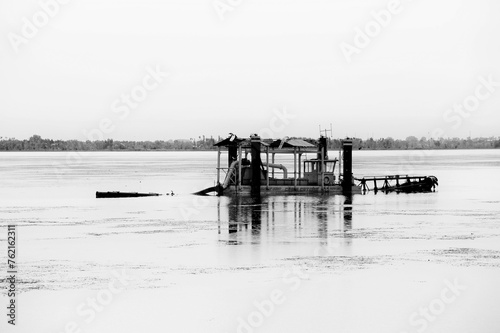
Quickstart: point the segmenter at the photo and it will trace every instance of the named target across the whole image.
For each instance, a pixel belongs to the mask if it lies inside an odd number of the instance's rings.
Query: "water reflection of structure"
[[[344,212],[343,213],[344,219],[344,223],[345,227],[348,231],[352,229],[352,208],[353,200],[352,195],[350,195],[345,197],[345,199],[343,207]]]
[[[219,234],[226,234],[221,230],[225,229],[225,216],[227,216],[228,233],[233,241],[237,239],[241,240],[246,238],[253,243],[260,242],[264,239],[270,239],[284,241],[291,241],[299,239],[319,238],[325,240],[333,235],[337,237],[346,237],[346,233],[352,229],[352,197],[339,196],[265,196],[258,198],[243,196],[223,197],[219,198],[218,212],[219,226]]]
[[[260,231],[262,219],[262,209],[263,207],[261,198],[243,197],[233,197],[228,204],[228,216],[229,220],[228,229],[229,233],[234,233],[246,230],[250,227],[253,234],[258,234]]]

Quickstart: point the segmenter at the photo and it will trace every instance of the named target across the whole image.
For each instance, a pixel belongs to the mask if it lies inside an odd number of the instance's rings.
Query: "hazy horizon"
[[[389,136],[385,137],[368,137],[364,138],[359,136],[343,137],[328,136],[329,139],[334,140],[341,140],[346,138],[355,139],[359,139],[364,141],[372,139],[376,141],[390,138],[403,141],[408,139],[409,137],[413,137],[420,141],[423,138],[427,140],[436,140],[436,138],[427,137],[417,137],[409,134],[407,137],[393,137]],[[142,140],[116,139],[111,137],[110,139],[116,141],[128,141],[132,142],[149,141],[153,142],[155,141],[184,140],[189,141],[193,139],[193,137],[189,138],[185,137],[169,138],[162,138]],[[493,139],[498,140],[500,136],[491,136],[489,137],[440,137],[440,139],[449,140],[457,138],[461,140]],[[318,132],[318,135],[309,137],[307,136],[291,136],[286,135],[282,137],[265,138],[268,139],[280,139],[284,137],[289,138],[299,138],[316,139],[320,136]],[[42,139],[55,141],[59,140],[64,141],[76,140],[85,142],[87,140],[83,140],[76,138],[71,138],[67,139],[47,137],[41,136]],[[34,134],[30,136],[22,138],[10,137],[4,137],[0,136],[0,140],[8,140],[12,139],[17,140],[29,140],[33,136],[39,134]],[[222,139],[229,137],[229,132],[228,135],[205,135],[205,139],[214,138],[212,139],[217,140],[218,136]],[[240,138],[249,138],[251,135],[239,135],[238,133],[234,133]],[[198,141],[204,136],[195,136],[196,141]]]

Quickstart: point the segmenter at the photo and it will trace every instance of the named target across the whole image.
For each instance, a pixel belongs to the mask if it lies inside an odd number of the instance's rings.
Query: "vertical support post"
[[[294,147],[294,189],[296,189],[297,183],[297,171],[296,173],[297,166],[296,168],[297,162],[297,147]]]
[[[231,143],[228,147],[228,168],[230,167],[233,162],[237,160],[238,148],[236,145],[232,144]],[[241,153],[240,155],[240,160],[241,158]]]
[[[302,153],[300,153],[300,149],[299,147],[298,162],[298,178],[301,178],[301,157]]]
[[[320,161],[318,168],[319,177],[318,181],[321,186],[322,191],[324,190],[325,186],[324,182],[325,176],[325,161],[328,157],[327,152],[327,141],[326,137],[322,136],[319,137],[318,143],[317,160]]]
[[[329,159],[328,158],[327,140],[327,138],[322,136],[321,138],[320,136],[320,146],[322,150],[323,158],[325,160]]]
[[[339,147],[339,159],[338,157],[339,164],[338,171],[339,169],[338,174],[339,172],[338,180],[340,181],[342,178],[342,149],[343,148]]]
[[[273,151],[272,156],[272,164],[276,163],[275,162],[275,154]],[[272,169],[272,176],[274,179],[275,174],[274,176],[274,168],[275,170],[274,166]]]
[[[266,190],[270,189],[269,188],[269,146],[267,146],[266,149],[266,166],[267,164],[266,173]]]
[[[347,139],[342,141],[343,153],[343,159],[344,161],[342,186],[344,194],[350,194],[352,191],[352,140]]]
[[[237,190],[241,190],[241,184],[242,166],[242,148],[241,143],[239,147],[238,146],[239,154],[238,172],[237,185]]]
[[[321,190],[324,191],[325,189],[325,152],[322,147],[321,150],[321,180],[320,178],[321,186]]]
[[[251,164],[252,172],[251,189],[251,193],[252,197],[260,197],[261,175],[261,160],[260,155],[261,145],[260,138],[257,134],[251,137],[251,157],[252,159]]]
[[[217,148],[218,152],[217,161],[217,185],[220,184],[220,165],[221,149],[219,145]]]

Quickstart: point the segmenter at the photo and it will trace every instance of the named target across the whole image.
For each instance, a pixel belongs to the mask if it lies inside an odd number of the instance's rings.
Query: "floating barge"
[[[240,139],[235,134],[215,144],[218,150],[217,155],[217,185],[198,192],[195,194],[205,195],[215,191],[217,195],[228,195],[249,194],[253,195],[268,194],[328,193],[336,194],[349,193],[362,193],[362,186],[354,184],[352,174],[352,141],[348,139],[342,141],[342,160],[329,158],[327,148],[327,138],[321,137],[316,144],[299,139],[262,140],[259,136],[255,135],[247,139]],[[279,155],[293,156],[293,166],[291,171],[278,160]],[[227,151],[227,167],[221,167],[221,155],[223,151]],[[310,159],[304,158],[308,154],[312,154],[315,158]]]
[[[359,178],[354,178],[352,171],[352,140],[348,139],[342,140],[338,158],[329,158],[328,154],[326,137],[322,136],[314,143],[299,139],[262,140],[257,134],[243,140],[232,133],[229,137],[215,144],[217,148],[217,185],[195,193],[199,195],[206,195],[214,192],[218,195],[248,195],[257,196],[261,194],[296,194],[315,193],[342,194],[346,195],[366,193],[371,190],[369,185],[373,184],[373,191],[396,192],[428,192],[434,190],[438,183],[437,178],[433,176],[411,176],[405,175],[375,176]],[[283,155],[293,156],[292,171],[288,169],[278,158]],[[227,151],[227,167],[222,166],[221,156],[223,151]],[[312,154],[315,158],[307,158],[307,154]]]

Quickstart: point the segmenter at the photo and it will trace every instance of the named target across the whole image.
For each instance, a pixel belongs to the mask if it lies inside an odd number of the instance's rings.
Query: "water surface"
[[[369,194],[350,197],[314,195],[270,196],[257,201],[250,198],[198,197],[189,193],[214,185],[216,152],[102,152],[73,154],[57,152],[21,152],[0,154],[0,224],[17,224],[19,273],[19,323],[15,332],[63,332],[68,322],[73,322],[84,332],[132,331],[227,332],[417,332],[425,326],[410,320],[415,311],[436,303],[449,281],[457,281],[468,288],[425,324],[426,332],[499,332],[500,260],[500,197],[497,187],[500,181],[500,150],[462,150],[454,151],[356,151],[353,155],[355,176],[397,174],[436,175],[440,184],[436,192],[415,194]],[[127,285],[89,322],[77,312],[78,306],[105,290],[114,277],[113,272],[127,272]],[[111,199],[95,199],[96,190],[111,191],[175,192],[175,196]],[[248,320],[277,289],[285,301],[274,305],[270,314],[252,327]],[[0,234],[0,248],[6,249],[6,227]],[[6,254],[3,250],[0,270],[6,272]],[[279,161],[292,170],[292,159]],[[14,331],[2,320],[2,331]],[[6,305],[7,297],[2,293],[1,303]]]

